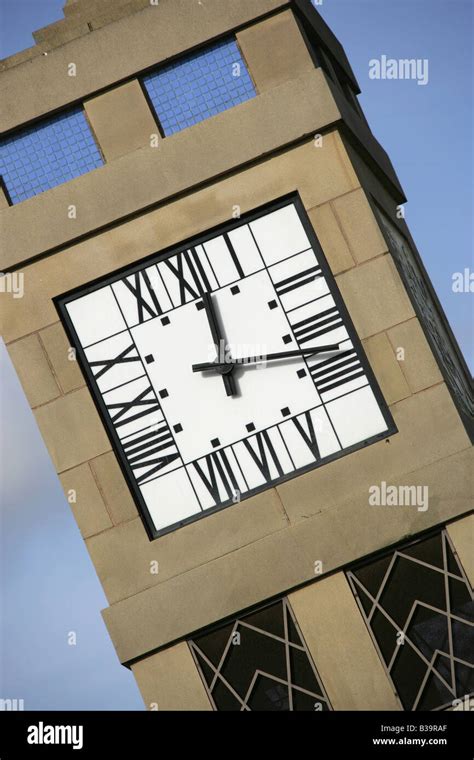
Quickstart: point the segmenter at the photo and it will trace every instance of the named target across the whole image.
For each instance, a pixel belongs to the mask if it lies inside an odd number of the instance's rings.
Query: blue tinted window
[[[66,182],[104,164],[82,108],[78,107],[40,121],[9,136],[0,141],[0,172],[13,204],[17,203],[62,183]]]
[[[201,51],[184,56],[174,63],[146,76],[143,81],[164,132],[168,136],[255,96],[256,92],[236,42],[233,38],[208,47]]]

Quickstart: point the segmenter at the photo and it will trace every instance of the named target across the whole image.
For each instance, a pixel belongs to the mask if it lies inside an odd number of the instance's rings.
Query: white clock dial
[[[58,305],[132,491],[153,537],[243,498],[392,432],[394,428],[323,256],[298,200],[279,203],[275,209],[234,223],[221,232],[201,239],[165,255],[159,255],[126,272],[59,299]],[[192,365],[218,359],[203,295],[210,293],[212,309],[233,360],[285,351],[337,344],[340,350],[233,367],[232,375],[235,394],[227,395],[222,376],[217,371],[193,372]]]

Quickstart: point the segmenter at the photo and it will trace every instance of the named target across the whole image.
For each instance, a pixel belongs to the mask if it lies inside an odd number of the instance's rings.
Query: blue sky
[[[406,218],[429,273],[468,362],[473,366],[472,295],[452,292],[452,273],[473,268],[472,253],[473,178],[472,173],[472,1],[462,0],[323,0],[320,12],[344,46],[363,91],[360,100],[374,134],[388,152],[407,195]],[[1,588],[0,599],[0,698],[24,698],[26,709],[144,709],[132,675],[119,664],[100,615],[106,600],[5,349],[0,345],[1,375],[0,411],[2,422],[1,456],[3,489],[0,522]],[[31,32],[62,17],[63,0],[0,0],[0,58],[32,45]],[[411,80],[371,80],[368,76],[370,59],[382,57],[429,59],[429,83],[424,87]],[[68,632],[76,631],[77,646],[67,645]]]

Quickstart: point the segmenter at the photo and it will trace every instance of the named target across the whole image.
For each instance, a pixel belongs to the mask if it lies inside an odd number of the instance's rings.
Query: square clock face
[[[165,251],[55,300],[131,491],[151,539],[393,433],[394,426],[335,283],[299,198],[291,197],[169,251]],[[235,360],[228,375],[213,369],[194,371],[193,364]],[[309,352],[251,363],[235,361],[289,351]],[[317,352],[318,346],[338,346],[331,351]]]

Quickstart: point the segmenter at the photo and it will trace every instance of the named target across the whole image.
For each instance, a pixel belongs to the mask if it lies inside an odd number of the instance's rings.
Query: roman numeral
[[[296,289],[304,286],[315,280],[317,278],[322,276],[321,268],[317,263],[313,266],[308,268],[303,271],[286,278],[275,283],[275,288],[279,296],[282,296]]]
[[[141,433],[122,442],[125,454],[139,485],[156,473],[166,468],[180,457],[175,445],[174,440],[167,425],[163,424],[154,431]]]
[[[319,394],[321,395],[360,377],[365,375],[363,368],[355,350],[349,349],[325,360],[315,363],[310,360],[308,364],[313,381]]]
[[[130,277],[122,280],[123,283],[133,295],[136,300],[138,319],[138,323],[144,323],[146,316],[155,317],[162,314],[163,312],[146,270],[134,274]]]
[[[311,316],[292,325],[295,336],[299,344],[310,342],[325,334],[330,332],[343,325],[343,321],[339,313],[338,309],[334,306],[313,316]]]
[[[228,499],[232,499],[235,493],[240,490],[236,476],[231,466],[225,450],[209,453],[202,461],[203,466],[197,461],[192,464],[204,485],[216,504],[225,501],[224,492]]]
[[[162,263],[174,276],[177,280],[179,288],[179,293],[171,294],[172,288],[169,288],[171,298],[173,302],[174,306],[183,305],[189,301],[200,297],[206,292],[212,290],[209,280],[199,256],[194,248],[180,253],[166,260]]]
[[[238,257],[228,234],[226,232],[223,236],[224,239],[231,257],[239,278],[244,279],[245,275]]]
[[[311,417],[311,413],[308,411],[303,414],[293,418],[292,421],[294,425],[310,450],[316,460],[320,458],[320,453],[313,422]],[[306,430],[302,422],[303,418]]]
[[[122,364],[140,361],[135,345],[131,344],[116,356],[110,359],[89,361],[89,365],[91,366],[95,379],[98,379],[118,364]],[[96,370],[93,368],[99,368],[101,369]]]
[[[284,423],[280,423],[278,427],[286,445],[289,454],[296,470],[312,464],[341,449],[327,413],[323,405],[319,406],[288,419]]]
[[[276,468],[279,476],[283,476],[284,472],[277,455],[267,429],[251,437],[250,439],[244,439],[243,443],[254,462],[267,482],[269,482],[274,479],[270,471],[270,460]],[[253,447],[251,441],[257,443],[258,453]]]
[[[107,408],[111,414],[111,420],[116,428],[134,421],[160,410],[160,405],[150,385],[130,400],[121,402],[107,403]]]

